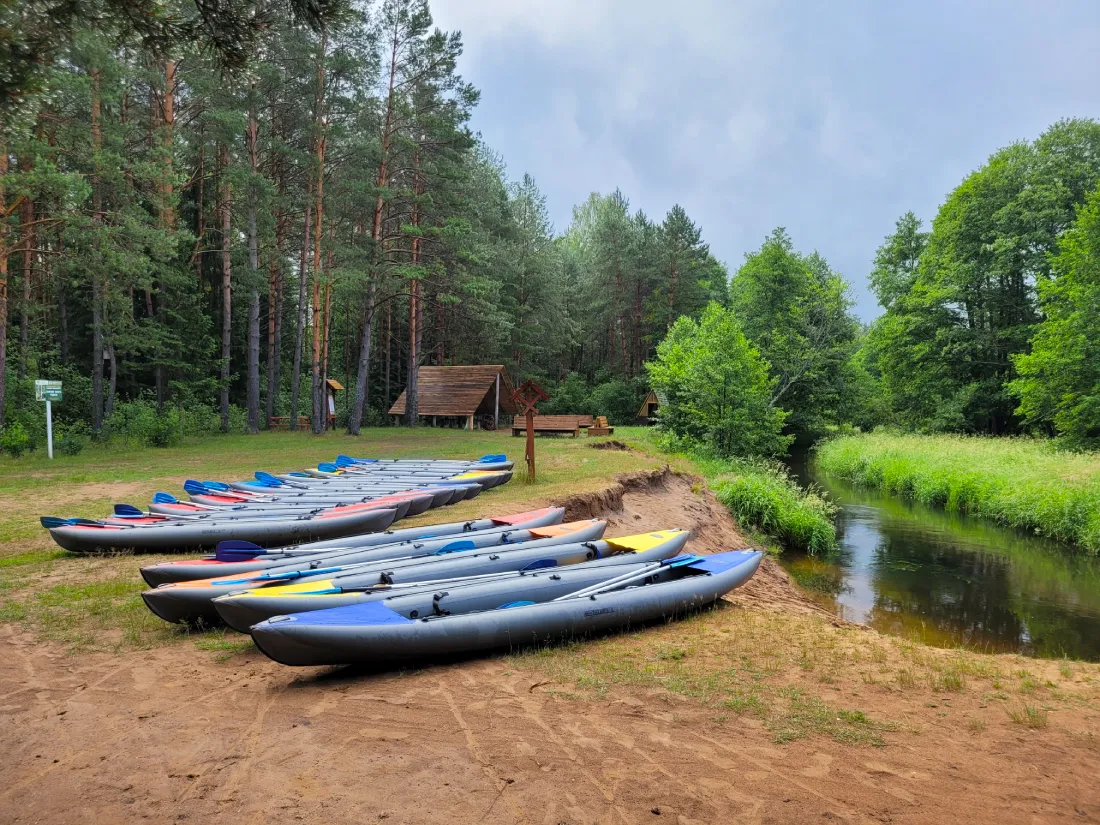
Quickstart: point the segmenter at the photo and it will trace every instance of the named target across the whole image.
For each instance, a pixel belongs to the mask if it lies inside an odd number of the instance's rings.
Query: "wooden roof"
[[[334,379],[328,378],[330,379],[326,379],[326,383],[332,390],[337,391],[342,391],[345,389],[339,382]]]
[[[667,403],[667,399],[663,397],[663,393],[660,394],[651,389],[643,401],[637,414],[640,417],[648,417],[649,413],[648,407],[652,404],[656,404],[659,407]]]
[[[500,374],[500,409],[502,413],[514,414],[518,411],[515,403],[511,401],[512,384],[504,365],[472,365],[468,366],[421,366],[418,371],[418,413],[422,416],[467,416],[476,414],[480,411],[491,413],[494,402],[496,377]],[[392,415],[405,415],[406,394],[404,390],[388,412]]]

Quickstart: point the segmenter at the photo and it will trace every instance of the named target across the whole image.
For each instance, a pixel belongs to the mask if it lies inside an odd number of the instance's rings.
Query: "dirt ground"
[[[904,690],[858,676],[861,668],[839,669],[825,681],[809,675],[780,676],[837,702],[856,702],[867,715],[893,722],[879,748],[815,734],[779,745],[774,730],[751,713],[720,714],[713,704],[654,684],[613,683],[595,693],[574,693],[553,668],[542,672],[538,657],[497,656],[398,673],[278,666],[253,650],[220,657],[183,642],[138,653],[69,655],[11,626],[0,627],[0,823],[134,822],[477,823],[804,823],[808,822],[997,823],[1094,822],[1100,820],[1099,667],[1032,662],[1029,677],[1059,685],[1036,693],[1053,708],[1049,724],[1033,727],[1013,722],[984,688],[942,693],[920,687]],[[857,651],[866,638],[886,668],[897,647],[873,633],[844,626],[800,594],[770,560],[750,584],[730,597],[731,606],[685,623],[647,630],[614,645],[660,643],[752,626],[770,629],[772,640],[807,631],[841,641],[841,651]],[[678,525],[699,531],[690,548],[706,552],[745,546],[730,518],[714,499],[681,476],[635,475],[604,492],[568,500],[570,518],[607,514],[613,536]],[[1010,674],[1018,657],[982,657]]]

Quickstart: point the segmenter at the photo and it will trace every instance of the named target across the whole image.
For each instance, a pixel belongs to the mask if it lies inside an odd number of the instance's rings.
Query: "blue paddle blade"
[[[229,485],[223,482],[216,481],[204,480],[202,483],[211,490],[226,491],[231,489]]]
[[[494,463],[508,460],[506,454],[488,454],[481,457],[477,461],[480,463]]]
[[[347,457],[342,455],[338,455],[333,463],[338,467],[343,468],[347,467],[354,466],[355,462],[351,459]]]
[[[558,563],[556,559],[542,559],[531,563],[521,569],[521,571],[529,571],[541,569],[557,567]]]
[[[441,555],[468,550],[475,549],[475,543],[470,540],[459,540],[447,544],[435,551],[434,555]]]
[[[318,469],[324,472],[330,472],[334,473],[339,471],[341,469],[335,464],[326,462],[318,464]]]
[[[156,492],[152,499],[153,502],[158,504],[179,503],[179,500],[175,497],[165,492]]]
[[[283,482],[274,476],[264,471],[257,471],[254,475],[257,480],[262,482],[269,486],[283,486]]]
[[[688,565],[700,561],[703,557],[691,554],[686,554],[661,561],[661,565],[671,567],[676,567]]]
[[[254,558],[264,553],[264,548],[251,542],[243,540],[228,540],[217,543],[214,557],[219,561],[242,561]]]
[[[525,600],[520,600],[507,603],[502,605],[497,608],[499,610],[508,609],[517,607],[528,606],[535,604],[535,601]]]
[[[368,458],[352,458],[351,460],[356,463],[361,464],[365,464],[378,463],[378,459]]]
[[[183,487],[186,493],[194,495],[197,494],[201,495],[210,493],[211,491],[198,481],[189,479],[184,482]]]
[[[124,503],[118,503],[120,504],[115,504],[113,510],[116,515],[123,516],[144,516],[145,514],[142,510],[132,505]]]
[[[40,516],[40,522],[42,526],[48,529],[64,526],[70,526],[77,523],[76,519],[67,518],[52,516]]]
[[[293,471],[287,474],[295,477],[308,478],[312,477],[307,473],[297,471]]]

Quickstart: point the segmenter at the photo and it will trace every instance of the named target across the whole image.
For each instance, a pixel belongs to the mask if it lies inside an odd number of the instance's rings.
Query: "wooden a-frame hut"
[[[637,416],[638,423],[642,425],[648,425],[653,423],[661,406],[667,402],[664,394],[651,390],[643,401],[638,411]]]
[[[504,365],[469,365],[465,366],[421,366],[418,371],[418,417],[431,418],[433,424],[442,423],[438,419],[459,419],[465,428],[473,430],[480,417],[492,416],[494,428],[498,426],[500,414],[515,415],[518,409],[511,399],[513,386]],[[406,415],[406,393],[404,390],[389,410],[389,415],[400,416]]]

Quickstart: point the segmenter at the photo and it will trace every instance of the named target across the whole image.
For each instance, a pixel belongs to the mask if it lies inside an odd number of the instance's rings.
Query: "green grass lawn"
[[[822,470],[857,484],[871,486],[930,505],[978,516],[1078,545],[1090,553],[1100,553],[1100,453],[1068,453],[1054,449],[1049,443],[1036,439],[905,435],[893,433],[873,433],[835,438],[818,447],[815,458]]]

